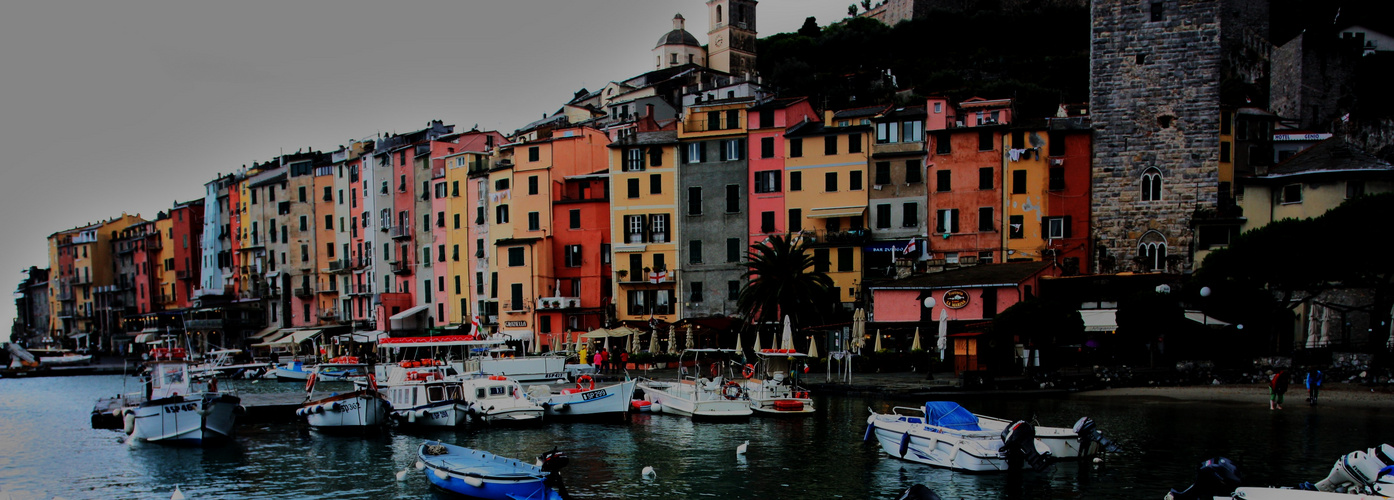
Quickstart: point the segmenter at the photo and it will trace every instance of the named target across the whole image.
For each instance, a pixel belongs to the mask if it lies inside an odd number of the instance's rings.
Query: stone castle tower
[[[755,64],[757,32],[756,17],[756,0],[708,0],[710,27],[708,33],[708,68],[736,75],[753,75],[757,72]]]
[[[1267,36],[1267,0],[1093,0],[1090,60],[1090,113],[1095,131],[1092,200],[1094,272],[1145,271],[1190,272],[1198,263],[1192,261],[1197,220],[1216,212],[1221,200],[1222,176],[1220,157],[1221,83],[1227,76],[1250,81],[1261,76],[1267,52],[1247,57],[1241,49]],[[1234,12],[1252,13],[1238,17]]]

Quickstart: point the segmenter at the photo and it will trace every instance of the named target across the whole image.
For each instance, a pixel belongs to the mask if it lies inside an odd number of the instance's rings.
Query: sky
[[[224,173],[299,150],[328,150],[374,134],[415,132],[437,118],[464,131],[476,126],[508,133],[555,110],[581,88],[594,89],[653,69],[652,47],[671,28],[674,14],[683,13],[689,31],[705,44],[708,19],[705,0],[433,0],[421,1],[297,0],[220,2],[179,0],[46,0],[8,3],[0,20],[0,210],[0,286],[16,287],[29,266],[47,267],[46,237],[52,233],[129,213],[151,219],[174,204],[203,196],[203,184]],[[823,26],[844,18],[851,0],[760,0],[756,11],[759,36],[796,31],[810,15]],[[10,325],[16,313],[12,301],[0,305],[0,324]]]

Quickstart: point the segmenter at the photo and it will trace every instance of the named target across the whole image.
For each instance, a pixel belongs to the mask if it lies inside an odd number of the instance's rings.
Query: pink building
[[[777,99],[753,106],[747,114],[749,137],[748,173],[749,225],[751,241],[758,241],[768,234],[784,234],[788,228],[784,195],[788,175],[784,172],[786,153],[785,136],[786,130],[806,120],[816,122],[820,119],[806,98]]]

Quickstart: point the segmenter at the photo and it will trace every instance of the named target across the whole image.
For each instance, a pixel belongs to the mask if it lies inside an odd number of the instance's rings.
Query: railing
[[[293,293],[296,297],[306,298],[311,297],[314,293],[313,289],[308,287],[295,287]]]
[[[161,250],[163,245],[162,243],[162,239],[158,238],[151,238],[147,240],[146,249],[149,250]]]
[[[318,318],[325,320],[338,320],[338,314],[336,309],[330,309],[321,309],[318,314]]]
[[[351,259],[344,258],[335,260],[329,262],[328,272],[333,273],[340,273],[348,271],[352,267],[352,263]]]
[[[192,270],[180,270],[176,271],[176,275],[177,279],[182,280],[186,280],[194,278],[194,274]]]
[[[58,301],[74,301],[74,294],[70,291],[64,291],[66,292],[61,292],[56,295]]]
[[[411,236],[411,233],[409,225],[398,225],[390,228],[389,231],[390,238],[397,239],[407,238]]]
[[[71,284],[76,285],[87,285],[92,283],[91,275],[83,275],[75,273],[75,276],[70,280]]]
[[[369,294],[373,293],[371,285],[363,284],[358,285],[349,285],[348,293],[354,295],[360,295]]]
[[[339,290],[335,287],[318,287],[315,293],[334,294],[338,294]]]
[[[826,245],[853,244],[860,244],[870,240],[871,235],[871,231],[866,229],[858,229],[836,230],[831,231],[823,229],[806,229],[801,232],[802,238],[807,244]]]
[[[580,297],[542,297],[538,299],[539,309],[544,310],[572,309],[580,307]]]
[[[394,261],[390,263],[391,271],[396,274],[406,274],[411,272],[411,267],[409,263],[404,261]]]

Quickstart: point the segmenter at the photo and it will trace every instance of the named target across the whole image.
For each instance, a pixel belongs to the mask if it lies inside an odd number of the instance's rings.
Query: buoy
[[[470,476],[465,476],[461,479],[467,484],[474,487],[482,487],[484,483],[481,478]]]
[[[176,485],[176,488],[171,496],[171,500],[185,500],[185,496],[180,489],[178,485]]]
[[[652,413],[663,413],[663,406],[658,403],[651,403],[648,410]]]
[[[568,403],[559,403],[554,405],[553,406],[553,410],[558,412],[562,412],[568,410]]]
[[[407,421],[410,423],[415,423],[417,418],[416,413],[415,411],[409,411],[407,417]],[[420,463],[419,461],[418,464]]]
[[[748,449],[749,441],[747,440],[736,448],[736,455],[742,455],[746,453]]]
[[[656,478],[656,473],[655,469],[651,466],[646,466],[641,470],[642,477],[650,479]]]
[[[433,472],[439,479],[443,480],[447,480],[450,476],[444,470],[434,469]]]
[[[425,463],[419,460],[415,462],[414,467],[418,470],[424,469]]]
[[[130,411],[126,411],[123,416],[123,428],[125,432],[129,435],[134,433],[135,428],[135,421],[136,419],[134,413]]]
[[[396,474],[396,480],[399,481],[403,481],[409,471],[406,469],[403,470],[399,471]]]

